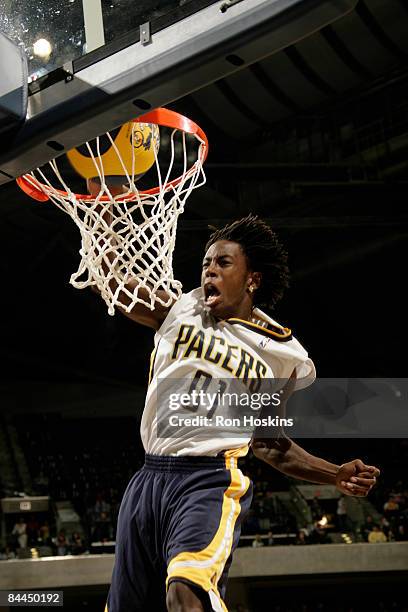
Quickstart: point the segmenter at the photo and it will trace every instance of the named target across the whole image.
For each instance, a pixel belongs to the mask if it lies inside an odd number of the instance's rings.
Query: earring
[[[248,289],[249,289],[250,293],[253,293],[255,288],[251,285]]]

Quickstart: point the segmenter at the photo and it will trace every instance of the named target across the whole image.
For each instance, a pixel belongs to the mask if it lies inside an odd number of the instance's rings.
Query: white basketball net
[[[170,163],[165,174],[161,171],[155,149],[155,166],[159,186],[156,193],[140,192],[136,186],[134,165],[130,175],[123,165],[124,183],[129,186],[127,192],[116,196],[112,195],[105,181],[100,155],[95,155],[88,143],[88,149],[95,165],[101,185],[99,194],[91,198],[81,197],[72,192],[58,169],[57,159],[48,163],[60,185],[59,189],[53,186],[43,170],[39,168],[23,177],[28,183],[40,189],[53,202],[73,219],[81,234],[80,262],[78,270],[70,277],[70,283],[76,288],[96,287],[107,305],[109,314],[114,315],[116,305],[128,312],[139,302],[154,310],[156,302],[166,307],[181,296],[182,284],[173,277],[172,257],[175,245],[178,217],[184,210],[186,201],[192,191],[206,183],[202,165],[206,155],[206,142],[195,133],[196,158],[193,162],[188,159],[185,132],[175,128],[170,135]],[[176,156],[176,138],[182,144],[181,169],[176,180],[170,181]],[[106,133],[112,144],[120,158],[120,155],[111,137]],[[168,298],[158,295],[159,290],[164,290]],[[99,139],[97,139],[97,151],[99,151]],[[129,290],[129,281],[134,288]]]

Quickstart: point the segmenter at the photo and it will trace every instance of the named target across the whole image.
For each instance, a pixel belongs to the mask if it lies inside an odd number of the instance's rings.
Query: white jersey
[[[158,386],[163,379],[174,379],[190,382],[199,370],[214,379],[243,378],[251,379],[266,378],[288,379],[295,368],[299,383],[296,388],[309,386],[315,380],[315,367],[302,346],[291,334],[290,330],[284,328],[258,309],[253,310],[253,322],[238,319],[216,320],[205,307],[201,287],[183,295],[171,308],[165,320],[155,336],[155,345],[151,361],[150,380],[141,425],[141,437],[146,453],[157,455],[171,455],[175,456],[198,455],[215,456],[225,450],[237,449],[247,445],[251,437],[234,437],[234,432],[229,430],[221,431],[219,427],[201,427],[180,429],[175,437],[157,437]]]

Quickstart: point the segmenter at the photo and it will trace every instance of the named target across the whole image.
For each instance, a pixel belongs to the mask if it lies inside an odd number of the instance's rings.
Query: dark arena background
[[[406,291],[408,154],[408,4],[403,0],[360,0],[356,2],[302,2],[301,19],[311,10],[324,16],[308,29],[301,23],[274,49],[274,26],[249,36],[254,25],[246,13],[252,0],[218,2],[191,0],[94,2],[102,10],[104,39],[85,47],[92,34],[82,2],[1,2],[0,30],[23,47],[29,60],[29,105],[39,94],[56,95],[63,65],[85,70],[87,62],[96,66],[139,39],[139,25],[151,23],[152,44],[186,19],[200,18],[210,37],[212,13],[204,20],[204,10],[242,17],[242,35],[251,50],[262,37],[262,48],[248,58],[235,40],[235,50],[224,41],[213,47],[200,82],[192,83],[188,65],[174,65],[174,77],[189,84],[184,91],[162,85],[155,106],[164,105],[195,120],[209,136],[210,152],[205,168],[208,183],[191,195],[178,227],[174,263],[175,275],[187,291],[199,285],[203,249],[212,227],[254,212],[277,231],[288,250],[292,284],[272,316],[291,329],[315,361],[318,377],[404,379],[407,375]],[[0,189],[1,346],[0,481],[1,498],[0,589],[63,590],[65,610],[103,611],[112,569],[118,508],[128,480],[144,462],[139,433],[154,333],[118,314],[109,317],[105,304],[90,290],[78,291],[68,283],[79,262],[80,235],[72,221],[51,203],[34,202],[6,177]],[[334,487],[308,484],[288,478],[248,455],[241,468],[255,483],[254,499],[231,569],[227,603],[232,612],[400,612],[407,610],[408,546],[408,443],[398,427],[388,438],[307,439],[299,441],[308,451],[340,464],[358,457],[382,470],[378,485],[368,498],[342,498]],[[40,130],[57,129],[59,111],[74,130],[75,122],[54,98],[54,121],[46,116],[31,150],[44,140]],[[2,176],[18,176],[4,167],[13,156],[13,143],[2,137]],[[20,173],[35,166],[35,154],[15,145],[16,157],[25,161]],[[34,51],[34,42],[47,38],[53,47],[46,59]],[[336,5],[344,14],[326,19],[327,5]],[[253,0],[254,13],[275,2]],[[208,65],[222,59],[226,66],[212,73]],[[284,25],[300,17],[289,12]]]

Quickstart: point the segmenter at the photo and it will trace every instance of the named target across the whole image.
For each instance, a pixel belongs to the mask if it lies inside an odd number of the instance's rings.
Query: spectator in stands
[[[57,556],[64,556],[68,554],[68,544],[66,539],[65,530],[61,529],[58,534],[57,539],[56,537]]]
[[[372,531],[369,533],[368,538],[368,542],[371,543],[382,543],[387,542],[387,538],[385,534],[381,531],[379,526],[378,525],[374,525]]]
[[[256,534],[255,537],[255,538],[252,543],[252,547],[255,548],[259,547],[263,547],[264,545],[260,534]]]
[[[101,512],[96,522],[92,535],[92,542],[101,541],[101,542],[111,540],[112,536],[112,526],[109,517],[106,512]]]
[[[348,518],[347,513],[346,499],[344,495],[341,495],[338,500],[337,504],[337,508],[336,512],[337,516],[338,529],[343,532],[348,531],[349,527],[349,522]]]
[[[406,502],[406,500],[404,494],[404,486],[402,482],[403,481],[399,481],[393,489],[390,496],[394,502],[398,504],[400,509]]]
[[[408,540],[408,532],[406,526],[403,524],[399,524],[396,529],[394,536],[395,536],[395,541],[404,541]]]
[[[30,515],[27,522],[27,529],[26,527],[28,546],[36,546],[38,540],[39,534],[39,524],[35,515]]]
[[[318,524],[320,523],[315,523],[315,524],[309,535],[309,543],[314,544],[323,544],[328,543],[331,541],[330,540],[327,533],[324,528],[323,528]]]
[[[75,532],[72,534],[71,543],[71,554],[74,555],[79,555],[84,553],[86,549],[85,548],[81,535],[79,532]]]
[[[267,545],[269,546],[273,546],[274,544],[274,539],[273,532],[271,531],[269,531],[267,535],[268,539],[267,540]]]
[[[18,521],[13,528],[12,535],[16,536],[19,548],[26,548],[28,539],[27,532],[27,525],[23,517],[20,517]]]
[[[51,541],[49,525],[48,521],[44,521],[44,523],[40,526],[39,531],[39,538],[42,544],[46,546],[50,545]]]
[[[0,553],[0,560],[4,560],[15,559],[16,557],[15,552],[7,546],[1,550]]]
[[[388,532],[387,539],[389,542],[393,542],[396,541],[395,538],[395,533],[393,529],[391,527]]]
[[[296,539],[295,542],[296,545],[305,545],[309,542],[307,542],[306,534],[304,530],[299,530],[297,533]]]
[[[106,502],[101,493],[98,493],[96,497],[96,501],[94,507],[94,512],[96,521],[100,520],[100,516],[103,512],[105,515],[109,515],[111,510],[110,503]]]
[[[391,517],[395,515],[398,511],[399,509],[399,505],[394,495],[391,495],[387,501],[385,503],[383,508],[385,513],[387,517]]]
[[[384,532],[388,539],[389,534],[390,530],[390,523],[385,517],[381,517],[380,522],[380,529]]]
[[[365,522],[361,527],[361,532],[363,537],[365,541],[368,541],[368,536],[371,531],[372,531],[374,524],[373,517],[369,514],[366,518]]]

